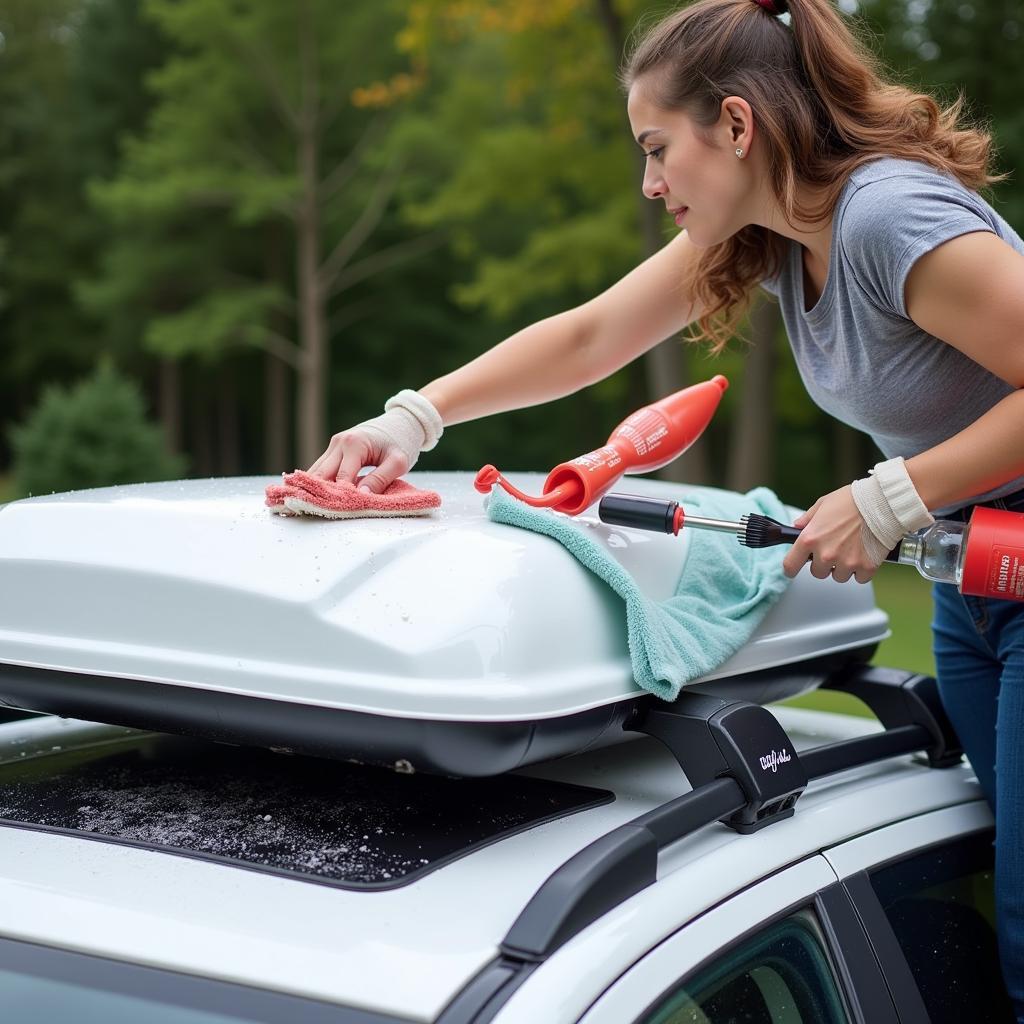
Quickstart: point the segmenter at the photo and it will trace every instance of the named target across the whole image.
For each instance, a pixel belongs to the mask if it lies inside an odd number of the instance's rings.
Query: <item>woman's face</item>
[[[746,159],[751,133],[750,124],[744,124],[744,100],[739,111],[727,99],[718,124],[700,129],[689,115],[680,111],[669,111],[655,105],[648,98],[641,78],[630,88],[627,109],[634,137],[647,155],[642,190],[646,197],[663,202],[679,226],[685,228],[694,244],[703,248],[720,243],[751,222],[747,208],[752,190],[751,169]],[[736,147],[744,149],[744,158],[736,157]]]

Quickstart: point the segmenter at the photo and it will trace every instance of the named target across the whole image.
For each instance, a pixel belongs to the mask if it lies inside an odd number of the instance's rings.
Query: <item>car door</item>
[[[608,989],[583,1017],[580,1024],[715,1024],[739,1020],[749,1024],[845,1024],[849,1021],[889,1024],[897,1019],[880,971],[849,898],[826,859],[816,855],[753,885],[684,927],[652,951]]]
[[[833,866],[863,925],[903,1023],[957,1024],[967,1019],[982,1024],[1015,1020],[1000,972],[994,920],[992,819],[987,806],[980,802],[934,812],[881,829],[826,851],[825,856]]]

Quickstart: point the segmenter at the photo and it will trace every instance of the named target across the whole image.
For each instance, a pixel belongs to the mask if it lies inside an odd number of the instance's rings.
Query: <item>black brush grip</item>
[[[769,517],[758,514],[752,514],[747,517],[745,544],[752,547],[764,547],[787,543],[792,543],[800,536],[802,528],[782,524]],[[895,563],[899,562],[900,543],[885,556],[885,561]]]
[[[674,534],[674,519],[678,502],[635,495],[615,493],[604,496],[599,503],[598,514],[601,521],[610,524]]]
[[[778,524],[778,539],[773,543],[792,543],[800,536],[801,528],[786,525],[782,524]]]

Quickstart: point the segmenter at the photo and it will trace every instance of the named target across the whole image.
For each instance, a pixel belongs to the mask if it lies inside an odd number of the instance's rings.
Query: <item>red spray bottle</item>
[[[662,467],[676,458],[692,445],[708,425],[728,385],[726,377],[718,375],[711,379],[674,393],[631,414],[612,432],[605,446],[555,467],[548,475],[540,498],[526,495],[508,482],[493,465],[483,466],[475,480],[475,488],[482,493],[488,493],[495,483],[530,506],[550,508],[569,515],[578,515],[609,490],[624,473],[647,473]]]
[[[994,598],[1024,601],[1024,513],[977,506],[966,524],[956,520],[939,520],[918,533],[906,536],[898,547],[895,561],[916,566],[921,575],[930,580],[955,584],[963,594]]]

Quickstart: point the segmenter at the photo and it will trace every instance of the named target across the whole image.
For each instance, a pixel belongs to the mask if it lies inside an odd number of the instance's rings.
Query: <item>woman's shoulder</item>
[[[846,213],[852,209],[865,214],[873,212],[888,219],[897,218],[903,213],[913,214],[915,205],[952,202],[982,211],[990,208],[983,198],[964,184],[953,174],[922,161],[888,156],[880,156],[855,168],[849,175],[838,204]],[[887,206],[889,200],[900,203],[899,208]]]
[[[942,229],[953,221],[999,232],[999,216],[986,201],[952,174],[921,161],[883,156],[857,167],[850,173],[836,208],[835,225],[845,246],[856,250],[861,244],[875,246],[884,238],[917,238]]]
[[[1020,251],[1024,244],[1010,227],[983,198],[950,173],[918,161],[884,157],[857,167],[849,176],[836,208],[833,228],[838,256],[862,289],[883,309],[905,316],[904,285],[914,262],[927,252],[960,235],[980,231],[993,231]]]
[[[875,183],[890,181],[895,185],[921,180],[933,182],[937,184],[954,184],[964,188],[955,176],[924,161],[879,154],[854,168],[849,175],[848,182],[856,189]]]

